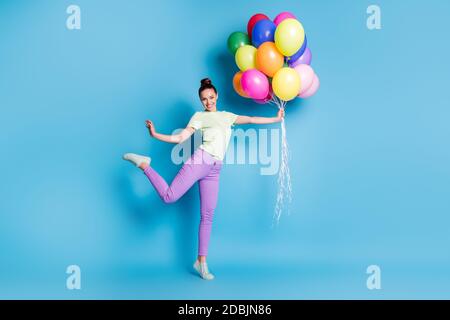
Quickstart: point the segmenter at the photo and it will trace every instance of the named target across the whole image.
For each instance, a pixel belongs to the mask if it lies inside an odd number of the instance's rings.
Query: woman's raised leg
[[[150,166],[146,166],[143,170],[145,174],[148,178],[158,193],[161,199],[166,203],[172,203],[176,201],[190,189],[194,183],[209,173],[209,167],[208,165],[198,161],[192,161],[196,154],[192,154],[190,161],[186,161],[169,186],[163,178]]]

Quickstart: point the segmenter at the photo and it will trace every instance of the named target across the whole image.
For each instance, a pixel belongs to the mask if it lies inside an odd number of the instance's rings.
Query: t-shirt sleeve
[[[196,112],[191,118],[187,126],[188,127],[192,127],[197,130],[199,130],[202,126],[202,122],[200,117],[200,113],[198,112]]]
[[[235,114],[230,112],[225,112],[225,117],[228,122],[230,126],[233,126],[238,116],[238,115]]]

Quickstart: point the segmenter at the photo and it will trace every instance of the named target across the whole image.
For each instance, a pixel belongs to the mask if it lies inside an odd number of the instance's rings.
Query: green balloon
[[[251,44],[249,38],[247,34],[242,32],[233,32],[228,38],[227,44],[229,52],[230,51],[234,56],[236,52],[241,46],[242,46]]]

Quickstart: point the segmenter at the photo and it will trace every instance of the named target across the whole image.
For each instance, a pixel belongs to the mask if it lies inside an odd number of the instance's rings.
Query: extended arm
[[[168,135],[157,133],[153,124],[152,121],[146,120],[146,125],[149,131],[149,134],[153,137],[161,141],[169,143],[173,143],[178,144],[183,142],[189,138],[195,131],[195,129],[191,127],[187,127],[184,129],[178,134],[172,135]]]
[[[235,122],[235,124],[267,124],[274,123],[282,121],[282,120],[284,116],[284,109],[279,109],[279,110],[276,117],[258,117],[242,116],[238,116]]]

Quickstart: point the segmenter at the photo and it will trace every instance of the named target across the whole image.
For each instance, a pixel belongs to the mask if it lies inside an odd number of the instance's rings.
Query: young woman
[[[215,277],[209,272],[206,260],[214,212],[217,203],[219,187],[219,177],[225,154],[231,135],[231,126],[235,124],[269,124],[281,121],[284,116],[284,110],[279,110],[276,117],[253,117],[237,115],[230,112],[217,110],[218,92],[209,78],[202,80],[198,92],[204,111],[195,113],[190,120],[186,128],[176,135],[166,135],[157,133],[153,122],[146,119],[146,125],[151,136],[161,141],[172,143],[181,143],[187,139],[197,130],[202,130],[202,143],[199,147],[184,164],[170,185],[150,166],[150,157],[129,153],[125,154],[123,158],[131,162],[142,170],[165,203],[171,203],[176,201],[190,189],[194,183],[198,181],[200,193],[200,212],[201,216],[199,230],[198,256],[193,266],[203,279],[211,280]]]

